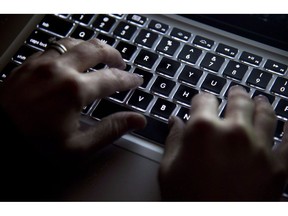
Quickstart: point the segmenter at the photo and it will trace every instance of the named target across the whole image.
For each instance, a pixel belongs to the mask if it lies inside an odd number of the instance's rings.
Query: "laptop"
[[[156,201],[161,199],[157,179],[157,172],[165,146],[164,142],[168,132],[167,122],[170,115],[177,115],[186,122],[189,118],[190,99],[200,91],[207,91],[217,96],[219,103],[218,113],[221,118],[227,103],[227,93],[230,87],[237,84],[243,86],[252,98],[260,94],[267,96],[277,115],[278,121],[274,137],[275,145],[281,141],[283,134],[283,126],[288,117],[288,91],[286,87],[287,83],[288,49],[288,16],[280,14],[267,15],[263,14],[227,15],[213,14],[183,14],[177,15],[169,14],[49,14],[47,15],[1,15],[1,29],[10,29],[0,36],[1,40],[0,85],[4,82],[13,68],[23,63],[29,56],[38,51],[43,51],[47,46],[49,38],[54,37],[58,39],[65,37],[72,37],[86,40],[95,37],[116,48],[121,54],[127,64],[126,71],[130,73],[136,73],[144,77],[144,82],[138,89],[122,92],[118,92],[102,100],[97,100],[83,108],[81,121],[84,125],[91,126],[107,115],[120,111],[133,111],[143,113],[147,118],[148,124],[146,128],[128,134],[98,153],[97,162],[89,172],[78,178],[77,182],[67,187],[58,199],[63,200],[140,201]],[[93,73],[107,66],[100,64],[84,72]]]

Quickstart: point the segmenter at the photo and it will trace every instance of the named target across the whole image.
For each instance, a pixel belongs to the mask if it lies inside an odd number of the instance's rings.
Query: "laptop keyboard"
[[[43,51],[47,47],[49,38],[54,37],[58,39],[65,37],[72,37],[87,40],[96,37],[117,49],[121,54],[127,65],[125,70],[129,73],[137,73],[143,77],[144,83],[136,89],[123,92],[118,92],[105,99],[95,101],[83,108],[82,114],[92,119],[98,120],[110,114],[121,111],[136,111],[146,115],[148,123],[145,129],[133,132],[136,135],[163,145],[168,132],[167,122],[170,115],[177,115],[186,122],[189,118],[190,99],[200,91],[207,91],[217,96],[219,103],[219,116],[222,117],[227,103],[227,92],[232,85],[242,85],[252,98],[260,94],[265,95],[275,110],[278,120],[277,128],[275,134],[275,141],[281,141],[284,123],[288,118],[288,80],[285,76],[287,72],[287,65],[238,48],[202,35],[198,35],[141,15],[132,14],[128,15],[118,14],[103,15],[79,14],[71,15],[46,15],[43,19],[12,58],[6,67],[0,72],[0,79],[2,83],[14,68],[25,61],[29,56],[38,51]],[[100,63],[86,72],[93,73],[107,66]]]

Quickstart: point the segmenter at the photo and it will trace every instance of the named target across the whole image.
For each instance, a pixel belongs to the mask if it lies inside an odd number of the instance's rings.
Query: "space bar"
[[[151,140],[160,144],[164,144],[167,136],[169,132],[168,125],[168,124],[151,117],[147,116],[145,116],[147,120],[147,124],[145,128],[140,130],[137,130],[133,132],[134,134],[145,138]],[[92,116],[96,118],[101,119],[109,115],[117,112],[126,111],[133,111],[133,110],[107,100],[102,99],[99,103],[95,109],[92,114]]]

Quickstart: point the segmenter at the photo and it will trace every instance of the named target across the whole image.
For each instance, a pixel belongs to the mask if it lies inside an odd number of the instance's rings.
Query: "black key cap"
[[[277,78],[274,83],[271,89],[271,92],[275,93],[282,96],[288,97],[288,79],[286,79],[282,77],[277,77]]]
[[[217,52],[220,54],[230,57],[234,58],[238,52],[238,49],[235,48],[224,44],[220,43],[217,48],[216,51]]]
[[[107,15],[104,15],[102,14],[98,16],[95,20],[92,25],[97,29],[107,32],[109,32],[111,28],[112,28],[116,21],[116,19]]]
[[[265,96],[269,101],[271,105],[275,99],[275,97],[274,96],[258,90],[257,90],[253,93],[252,98],[253,98],[259,95],[262,95]]]
[[[149,51],[142,49],[144,50],[141,50],[134,61],[134,63],[150,69],[151,69],[155,62],[158,58],[158,55]]]
[[[120,22],[116,28],[113,33],[117,36],[124,39],[129,40],[130,40],[133,35],[137,29],[137,27],[133,25],[126,23],[122,21],[123,22]]]
[[[152,87],[151,86],[151,91],[158,94],[168,97],[175,85],[175,82],[172,81],[165,78],[159,76],[155,81]]]
[[[223,74],[224,75],[231,78],[236,79],[240,81],[244,76],[248,69],[248,66],[238,62],[234,61],[229,61],[229,62],[224,71]]]
[[[87,25],[88,24],[89,24],[92,19],[94,15],[92,14],[73,14],[72,17],[72,19],[78,22],[80,22]]]
[[[284,123],[286,123],[280,120],[278,120],[277,123],[276,131],[275,132],[274,137],[279,138],[277,139],[282,140],[284,133]]]
[[[71,37],[78,39],[87,40],[91,39],[94,35],[94,31],[83,26],[79,25],[78,25],[71,35]]]
[[[251,53],[249,53],[245,51],[241,54],[240,59],[240,60],[246,63],[254,65],[259,66],[262,60],[262,57]]]
[[[149,28],[161,33],[166,33],[169,28],[170,27],[166,24],[159,22],[155,20],[151,20],[151,21],[148,26]]]
[[[130,60],[132,56],[135,52],[137,48],[136,47],[135,45],[129,44],[123,41],[120,41],[116,47],[116,48],[120,53],[123,56],[121,57],[127,60]]]
[[[185,41],[188,41],[190,39],[191,35],[192,34],[188,32],[178,28],[174,27],[171,32],[170,35],[171,36],[178,39]]]
[[[132,111],[132,110],[126,107],[120,105],[115,102],[110,101],[103,99],[102,99],[92,113],[92,115],[91,116],[98,119],[101,119],[111,114],[118,112],[128,111]]]
[[[128,90],[126,91],[120,91],[122,92],[116,91],[112,96],[111,94],[110,98],[117,100],[121,102],[123,102],[125,98],[126,98],[130,91]]]
[[[176,106],[175,104],[169,101],[165,100],[161,98],[158,98],[151,111],[151,114],[161,117],[168,120],[169,116],[171,115],[174,110]]]
[[[140,25],[144,25],[147,20],[147,18],[145,16],[137,14],[128,14],[126,18],[127,20],[136,24]]]
[[[178,102],[183,103],[189,106],[191,102],[192,97],[194,97],[197,93],[198,95],[198,90],[188,87],[184,85],[180,85],[178,89],[173,98],[174,100]]]
[[[38,50],[31,48],[33,47],[26,46],[22,46],[16,53],[13,57],[12,59],[17,62],[21,64],[30,56],[38,51]]]
[[[13,62],[9,62],[0,72],[0,82],[3,82],[10,74],[18,65],[19,67],[19,65]]]
[[[181,107],[177,114],[177,116],[183,120],[185,122],[187,122],[190,118],[190,110],[188,108],[182,107]]]
[[[250,92],[250,88],[241,84],[235,82],[231,82],[224,95],[225,98],[229,97],[228,96],[229,91],[232,86],[238,85],[244,88],[248,94]]]
[[[74,24],[68,21],[57,17],[53,15],[46,15],[41,22],[40,21],[39,28],[40,28],[53,33],[56,34],[60,35],[64,37],[69,33],[72,28]]]
[[[83,107],[81,113],[83,114],[87,114],[93,104],[93,102],[91,103],[90,104]]]
[[[111,46],[115,43],[115,38],[113,38],[104,34],[100,33],[99,33],[96,38],[100,39],[101,41]]]
[[[175,52],[178,48],[180,44],[180,42],[166,37],[163,37],[159,44],[158,45],[156,49],[157,51],[168,55],[173,56]]]
[[[207,53],[201,63],[200,66],[206,69],[211,70],[215,72],[218,72],[224,62],[225,59],[223,57],[216,55],[215,55],[211,53]]]
[[[45,50],[47,48],[49,41],[52,37],[55,37],[56,40],[60,38],[58,37],[56,37],[49,34],[45,32],[38,30],[34,30],[36,31],[33,31],[26,41],[27,44],[34,46],[42,50]]]
[[[178,80],[194,85],[196,85],[201,77],[203,73],[204,72],[199,69],[194,68],[187,65],[183,68],[183,69],[178,78]]]
[[[201,88],[205,89],[216,94],[220,94],[220,93],[227,81],[223,78],[212,74],[208,74],[205,79],[203,83],[202,84]]]
[[[157,34],[151,31],[145,29],[141,29],[140,33],[138,35],[135,40],[135,43],[146,47],[151,48],[156,40],[157,40],[158,36]]]
[[[246,82],[250,85],[255,86],[260,88],[265,89],[269,82],[272,77],[272,74],[268,73],[258,69],[253,69],[251,73]]]
[[[285,65],[281,63],[268,59],[265,64],[264,67],[266,69],[269,71],[275,72],[277,73],[284,74],[287,69],[287,65]]]
[[[144,81],[140,87],[145,88],[146,88],[148,84],[153,76],[153,74],[147,71],[143,70],[139,68],[136,68],[133,73],[139,74],[144,80]]]
[[[138,89],[136,89],[129,100],[128,101],[128,105],[132,106],[132,107],[140,109],[144,111],[146,110],[153,98],[153,95],[150,94],[142,91]]]
[[[280,100],[277,105],[275,109],[275,111],[277,115],[285,118],[288,119],[288,101],[283,99],[280,99]]]
[[[193,64],[195,64],[198,59],[201,55],[202,54],[202,50],[199,49],[192,46],[186,45],[185,45],[181,51],[178,56],[178,60],[179,59],[186,62]]]
[[[168,136],[169,132],[168,124],[151,117],[147,116],[146,115],[147,124],[145,128],[140,130],[137,130],[133,132],[132,133],[148,139],[163,145],[165,144],[166,137]]]
[[[193,45],[194,44],[197,46],[207,49],[211,49],[213,47],[214,43],[214,41],[204,37],[200,36],[197,35],[194,39],[193,41]]]
[[[173,77],[177,71],[180,66],[180,63],[174,60],[164,57],[163,57],[161,61],[157,67],[156,71],[163,74],[167,75],[171,77]]]

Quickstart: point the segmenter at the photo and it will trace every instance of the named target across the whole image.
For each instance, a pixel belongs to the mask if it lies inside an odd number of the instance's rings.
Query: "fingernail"
[[[231,87],[230,87],[229,91],[233,90],[233,91],[237,89],[247,92],[245,88],[239,85],[235,85]]]
[[[269,101],[267,97],[263,95],[260,94],[254,97],[254,99],[255,101],[260,102],[268,102],[269,104]]]
[[[136,73],[132,73],[133,76],[139,81],[140,85],[143,84],[144,81],[143,76],[140,75]]]
[[[168,120],[168,127],[170,130],[173,126],[175,122],[174,116],[170,116]]]

